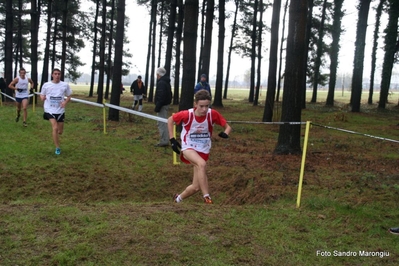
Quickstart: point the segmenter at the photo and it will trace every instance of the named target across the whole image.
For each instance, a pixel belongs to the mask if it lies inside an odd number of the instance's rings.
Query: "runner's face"
[[[205,116],[208,111],[210,103],[210,101],[208,100],[199,100],[199,101],[195,103],[196,111],[196,115],[199,116]]]
[[[53,82],[58,83],[60,80],[61,74],[62,73],[58,71],[54,71],[52,75],[53,81]]]
[[[20,77],[23,78],[25,77],[26,73],[26,71],[22,70],[20,70],[19,73]]]

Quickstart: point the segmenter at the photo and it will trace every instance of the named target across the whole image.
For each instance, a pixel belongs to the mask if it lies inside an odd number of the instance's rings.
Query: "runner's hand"
[[[180,144],[175,138],[171,138],[170,140],[171,146],[174,152],[178,154],[180,154],[181,145]]]
[[[227,139],[229,136],[224,132],[220,132],[218,135],[219,137]]]

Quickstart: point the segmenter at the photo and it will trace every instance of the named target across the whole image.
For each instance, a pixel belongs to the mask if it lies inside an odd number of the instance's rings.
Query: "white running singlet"
[[[182,129],[181,136],[182,146],[181,150],[183,151],[189,149],[193,149],[197,151],[202,153],[209,154],[211,146],[211,135],[212,129],[211,120],[212,122],[211,115],[211,109],[209,109],[206,115],[206,119],[202,122],[198,122],[195,118],[194,109],[189,109],[189,119],[187,123],[182,123]]]
[[[29,95],[28,86],[29,82],[27,77],[25,75],[25,79],[22,79],[19,75],[18,80],[18,81],[15,86],[17,89],[15,92],[15,97],[18,98],[27,98]]]

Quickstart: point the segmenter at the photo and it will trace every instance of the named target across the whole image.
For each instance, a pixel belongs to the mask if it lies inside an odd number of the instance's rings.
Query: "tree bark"
[[[306,30],[308,6],[308,0],[299,0],[295,1],[291,1],[289,12],[289,29],[287,41],[287,46],[286,67],[283,99],[282,106],[282,113],[281,122],[297,122],[301,121],[301,107],[303,84],[306,77],[305,69],[303,67],[305,64],[307,50],[306,41]],[[281,124],[279,131],[278,142],[274,152],[276,154],[301,154],[300,137],[301,125]]]
[[[398,34],[398,28],[399,6],[399,1],[395,0],[388,0],[389,6],[389,15],[388,24],[385,31],[386,32],[385,39],[385,51],[383,65],[381,81],[381,85],[380,96],[378,107],[380,109],[384,109],[386,106],[391,79],[395,53],[397,52]]]
[[[266,97],[263,117],[262,121],[267,122],[271,122],[273,115],[274,102],[276,90],[276,83],[277,65],[278,61],[277,57],[278,51],[279,27],[280,16],[281,4],[281,0],[275,0],[273,3],[273,9],[271,27],[270,51],[269,56],[269,66],[267,88],[267,92]]]
[[[342,30],[341,27],[341,20],[344,14],[342,10],[342,5],[344,0],[334,0],[334,12],[333,17],[332,36],[332,40],[330,58],[331,63],[330,64],[330,74],[328,94],[327,96],[326,103],[327,106],[334,106],[334,96],[337,76],[338,58],[340,47],[339,43]]]
[[[124,32],[125,10],[125,0],[117,0],[117,21],[116,30],[115,47],[115,51],[113,72],[111,98],[110,103],[119,106],[120,104],[120,94],[122,71],[123,44],[124,36]],[[119,121],[119,110],[113,108],[109,108],[109,112],[108,119],[112,121]]]
[[[181,100],[179,106],[179,110],[186,110],[192,108],[193,104],[193,95],[194,97],[193,83],[195,83],[196,77],[196,60],[194,55],[196,54],[197,35],[198,19],[198,12],[199,0],[185,0],[185,8],[184,15],[185,13],[184,32],[183,65],[182,85]]]
[[[364,58],[365,43],[367,27],[367,23],[370,3],[371,0],[360,0],[360,4],[359,8],[357,28],[356,34],[355,49],[353,68],[352,81],[352,89],[351,98],[352,112],[360,112],[361,97],[362,91],[363,74]]]
[[[218,47],[217,70],[215,90],[215,92],[213,104],[215,106],[223,107],[222,99],[223,85],[223,78],[224,56],[224,51],[225,29],[225,1],[223,0],[219,0],[219,28]]]

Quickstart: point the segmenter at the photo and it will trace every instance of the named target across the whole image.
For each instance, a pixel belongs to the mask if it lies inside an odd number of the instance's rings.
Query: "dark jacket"
[[[140,88],[138,87],[138,83],[137,78],[132,84],[130,88],[130,90],[133,94],[134,95],[145,95],[146,93],[146,88],[143,82],[142,83],[142,87]]]
[[[211,91],[209,83],[208,84],[205,80],[205,82],[201,82],[201,81],[197,83],[194,89],[194,94],[198,92],[199,90],[204,89],[208,91],[211,97],[212,97]]]
[[[168,105],[171,103],[172,99],[172,94],[170,82],[170,78],[167,76],[162,76],[161,78],[157,80],[156,90],[155,95],[155,107],[154,111],[159,113],[162,107],[163,106]]]

